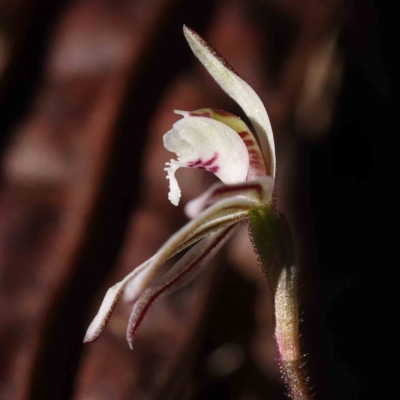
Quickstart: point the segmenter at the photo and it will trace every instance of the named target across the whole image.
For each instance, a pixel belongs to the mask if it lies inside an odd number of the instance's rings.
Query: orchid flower
[[[186,205],[185,212],[191,220],[168,240],[157,253],[108,290],[97,314],[87,330],[84,342],[91,342],[97,339],[103,331],[119,299],[123,295],[125,301],[134,303],[127,329],[127,339],[131,349],[134,336],[146,313],[156,300],[184,286],[198,274],[234,232],[241,222],[248,222],[255,247],[267,276],[273,297],[276,322],[275,331],[285,379],[293,399],[308,399],[308,393],[300,367],[300,357],[298,341],[298,322],[296,292],[296,270],[294,264],[292,241],[284,220],[274,208],[272,197],[276,171],[275,147],[271,125],[266,109],[256,93],[233,69],[225,60],[194,31],[184,25],[184,34],[192,51],[219,85],[243,110],[252,124],[256,134],[238,117],[224,111],[206,108],[194,111],[174,111],[182,116],[164,136],[164,145],[166,149],[176,154],[177,158],[167,162],[165,169],[170,188],[168,197],[172,204],[178,205],[181,193],[175,174],[178,168],[199,168],[213,173],[223,182],[214,185],[202,195]],[[192,245],[193,245],[160,280],[155,280],[160,268],[167,260]]]

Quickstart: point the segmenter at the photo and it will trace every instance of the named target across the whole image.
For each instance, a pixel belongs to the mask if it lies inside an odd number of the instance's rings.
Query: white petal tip
[[[169,195],[168,197],[170,201],[174,206],[178,206],[179,205],[179,201],[180,199],[175,196],[171,196]]]
[[[136,302],[143,291],[146,287],[147,286],[147,282],[146,280],[148,275],[147,274],[145,270],[143,273],[139,275],[136,279],[129,282],[125,288],[123,295],[123,299],[124,303],[130,303],[132,304]]]
[[[90,343],[92,340],[89,338],[91,337],[87,337],[86,334],[83,340],[84,345],[86,343]]]
[[[175,114],[180,115],[184,117],[188,117],[190,116],[190,112],[186,111],[178,110],[173,110],[173,111]]]
[[[166,177],[169,181],[169,186],[170,192],[169,190],[168,198],[173,205],[177,206],[179,203],[181,195],[181,190],[180,190],[178,182],[175,176],[175,174],[176,170],[180,167],[180,163],[179,162],[175,160],[171,160],[171,162],[170,163],[166,163],[167,167],[164,169],[167,173],[167,177]]]
[[[191,219],[194,219],[202,211],[205,201],[207,198],[206,194],[205,194],[187,203],[184,210],[187,217]]]
[[[174,206],[178,206],[180,199],[181,195],[181,191],[179,187],[178,183],[175,177],[176,176],[170,176],[169,180],[170,182],[170,191],[168,195],[168,198],[170,201]]]
[[[197,40],[201,40],[199,35],[192,29],[188,27],[185,25],[183,25],[183,31],[184,35],[187,39],[192,38],[196,38]]]
[[[186,206],[184,211],[185,211],[186,216],[190,219],[194,219],[198,213],[198,207],[191,205],[193,204],[188,203]]]
[[[90,343],[96,340],[100,335],[100,333],[96,330],[92,328],[91,329],[90,325],[87,331],[83,340],[83,343]]]
[[[111,315],[119,299],[123,289],[124,285],[123,281],[113,286],[114,287],[109,288],[104,298],[99,310],[97,314],[91,323],[86,332],[84,339],[84,343],[91,342],[97,339],[101,335],[104,330]]]

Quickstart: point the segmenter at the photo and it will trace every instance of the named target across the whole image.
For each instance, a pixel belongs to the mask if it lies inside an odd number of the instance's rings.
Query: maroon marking
[[[202,165],[207,166],[208,166],[214,163],[216,160],[218,156],[218,155],[216,152],[213,157],[209,160],[207,161]]]
[[[248,132],[244,131],[240,131],[239,133],[238,131],[239,136],[243,139],[247,136],[248,136]]]
[[[159,288],[155,288],[154,292],[152,293],[147,302],[140,311],[136,321],[130,329],[128,333],[128,340],[132,340],[137,330],[148,311],[150,307],[157,299],[163,292],[175,284],[181,278],[190,271],[204,259],[209,252],[213,250],[236,225],[234,222],[233,224],[226,229],[222,234],[216,241],[211,243],[211,246],[207,249],[196,259],[184,269],[181,273],[176,276],[170,281]]]
[[[239,192],[250,190],[255,190],[261,199],[263,194],[262,188],[260,184],[255,183],[253,184],[246,184],[248,185],[239,184],[225,185],[216,189],[210,196],[210,198],[217,195],[221,195],[227,193],[232,193]]]
[[[229,112],[223,110],[217,109],[213,109],[213,112],[217,114],[218,115],[225,117],[234,117],[238,118],[235,115]]]
[[[204,161],[203,162],[200,158],[195,161],[190,161],[187,163],[187,167],[198,168],[198,169],[207,170],[211,172],[215,173],[219,170],[219,166],[213,165],[217,159],[218,158],[218,154],[216,151],[211,159]]]
[[[254,140],[250,139],[246,140],[243,140],[244,144],[248,147],[253,145],[255,144]]]
[[[189,112],[189,115],[195,117],[201,117],[212,118],[211,113],[209,112],[195,113],[197,112]]]
[[[202,164],[202,160],[200,158],[195,161],[192,161],[188,162],[188,167],[195,167]]]

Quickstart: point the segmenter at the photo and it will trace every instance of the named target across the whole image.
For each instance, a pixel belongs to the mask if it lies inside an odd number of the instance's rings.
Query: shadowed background
[[[362,399],[377,376],[372,371],[385,362],[373,348],[379,340],[379,303],[371,301],[376,277],[368,272],[378,265],[385,265],[382,216],[370,210],[385,209],[382,193],[388,186],[389,157],[383,156],[393,124],[388,40],[391,26],[372,2],[273,0],[206,0],[197,3],[183,0],[0,0],[1,185],[0,190],[0,400],[206,399],[213,398],[248,400],[285,398],[277,361],[270,302],[265,281],[244,227],[194,284],[156,303],[138,332],[131,352],[124,337],[131,306],[119,304],[106,330],[97,342],[82,346],[82,338],[108,287],[149,257],[185,222],[182,205],[208,188],[215,178],[199,171],[187,170],[178,173],[183,195],[178,209],[168,203],[164,164],[173,156],[162,147],[162,136],[178,118],[171,110],[213,107],[228,110],[246,119],[239,108],[219,89],[191,53],[182,35],[183,22],[199,32],[225,57],[260,96],[268,109],[276,139],[278,163],[278,200],[294,231],[301,270],[300,300],[302,343],[306,372],[316,399]]]

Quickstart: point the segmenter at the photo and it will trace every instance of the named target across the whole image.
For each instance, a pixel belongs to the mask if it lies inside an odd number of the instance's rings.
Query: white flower
[[[272,130],[266,110],[260,99],[251,87],[237,75],[227,62],[196,33],[184,26],[184,34],[192,50],[221,88],[239,104],[251,122],[256,133],[256,137],[241,119],[221,110],[205,109],[190,112],[176,111],[184,117],[176,122],[171,130],[164,135],[164,145],[170,151],[176,153],[178,160],[171,160],[165,169],[170,183],[169,200],[177,206],[180,198],[180,189],[174,173],[180,167],[205,169],[215,174],[222,182],[213,186],[201,196],[186,205],[186,214],[193,219],[171,237],[154,256],[135,269],[121,281],[109,289],[97,314],[88,329],[84,341],[89,342],[94,341],[102,333],[115,306],[122,294],[126,300],[134,303],[127,331],[127,339],[131,348],[133,336],[150,306],[160,297],[168,294],[186,284],[206,266],[208,262],[233,233],[239,222],[247,219],[250,211],[265,205],[271,205],[272,193],[275,175],[275,151]],[[170,258],[196,242],[155,286],[154,277],[163,263]]]

